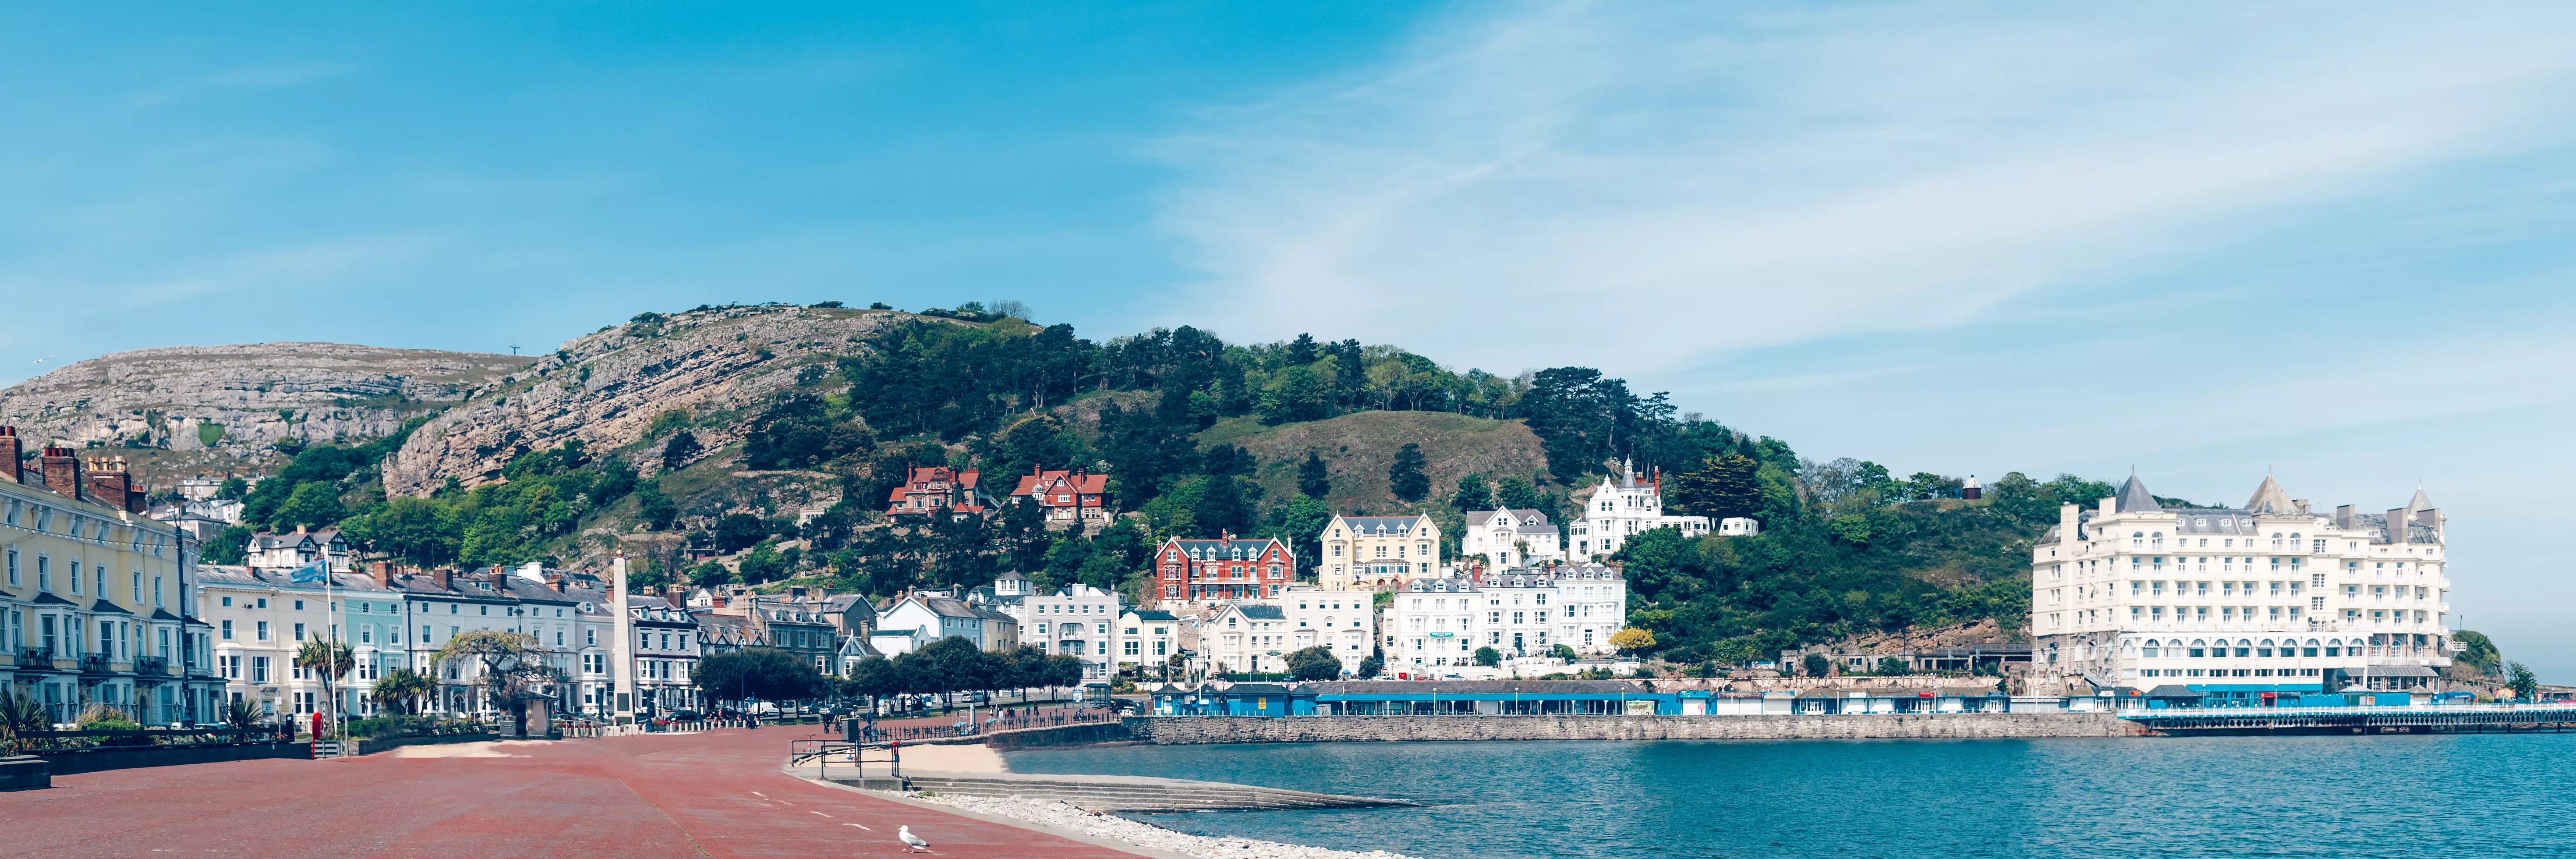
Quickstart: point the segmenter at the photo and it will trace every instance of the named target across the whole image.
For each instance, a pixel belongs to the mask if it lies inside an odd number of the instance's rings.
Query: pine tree
[[[1408,502],[1420,501],[1427,496],[1430,486],[1428,478],[1424,471],[1427,460],[1416,443],[1407,443],[1397,453],[1389,469],[1389,480],[1393,494],[1401,500]]]
[[[686,466],[703,452],[703,446],[691,432],[683,429],[666,442],[662,456],[663,466],[666,471],[677,470]]]
[[[1492,493],[1482,474],[1468,474],[1460,479],[1457,491],[1452,500],[1452,505],[1459,510],[1470,512],[1488,510],[1493,508]]]
[[[1310,450],[1308,457],[1300,466],[1297,481],[1298,492],[1308,497],[1321,499],[1328,496],[1330,491],[1330,480],[1325,464],[1315,451]]]

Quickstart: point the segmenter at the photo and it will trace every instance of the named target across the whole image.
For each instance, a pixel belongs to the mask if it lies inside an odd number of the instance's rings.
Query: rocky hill
[[[652,314],[567,342],[560,349],[445,412],[414,433],[383,469],[384,486],[390,495],[427,495],[452,476],[468,487],[497,477],[513,455],[581,440],[593,451],[612,451],[646,442],[659,417],[663,431],[686,425],[711,451],[738,439],[744,413],[780,390],[807,384],[837,386],[829,372],[836,356],[863,353],[868,340],[910,314],[856,309],[771,306],[708,309],[666,316]]]
[[[275,442],[291,437],[319,442],[377,437],[398,429],[406,420],[463,400],[534,360],[516,356],[319,343],[264,343],[156,348],[116,353],[72,364],[0,391],[0,424],[17,425],[22,435],[72,445],[134,448],[132,458],[187,460],[199,466],[266,457]]]

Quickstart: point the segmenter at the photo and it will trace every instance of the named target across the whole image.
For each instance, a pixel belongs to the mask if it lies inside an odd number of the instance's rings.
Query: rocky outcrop
[[[510,459],[523,452],[550,449],[579,438],[593,451],[611,451],[642,442],[657,415],[676,411],[689,418],[692,430],[710,451],[739,438],[742,421],[775,394],[805,382],[828,388],[832,363],[838,356],[865,352],[868,341],[908,315],[889,311],[774,306],[719,308],[659,317],[652,314],[569,342],[495,388],[445,412],[413,434],[383,469],[389,495],[426,495],[452,475],[467,487],[496,478]]]
[[[515,356],[318,343],[266,343],[195,347],[167,347],[116,353],[68,365],[0,392],[0,424],[19,426],[20,434],[78,446],[101,445],[252,454],[288,437],[319,441],[379,437],[397,430],[405,420],[463,399],[534,360]]]

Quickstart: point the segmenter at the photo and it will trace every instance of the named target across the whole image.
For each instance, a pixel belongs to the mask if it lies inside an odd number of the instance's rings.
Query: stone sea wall
[[[1509,740],[1688,740],[2045,738],[2150,736],[2150,731],[2106,713],[2022,714],[1899,714],[1712,716],[1494,716],[1490,715],[1265,717],[1132,717],[1124,720],[1128,740],[1149,744]]]

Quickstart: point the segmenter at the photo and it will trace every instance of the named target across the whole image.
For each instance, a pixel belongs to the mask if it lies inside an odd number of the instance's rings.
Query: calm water
[[[1182,831],[1356,849],[1386,849],[1434,859],[1583,856],[1764,857],[1990,856],[2011,857],[2269,857],[2576,856],[2576,734],[2448,736],[1935,741],[1379,743],[1087,748],[1010,753],[1012,771],[1166,776],[1407,799],[1434,804],[1429,808],[1152,815],[1141,818]]]

